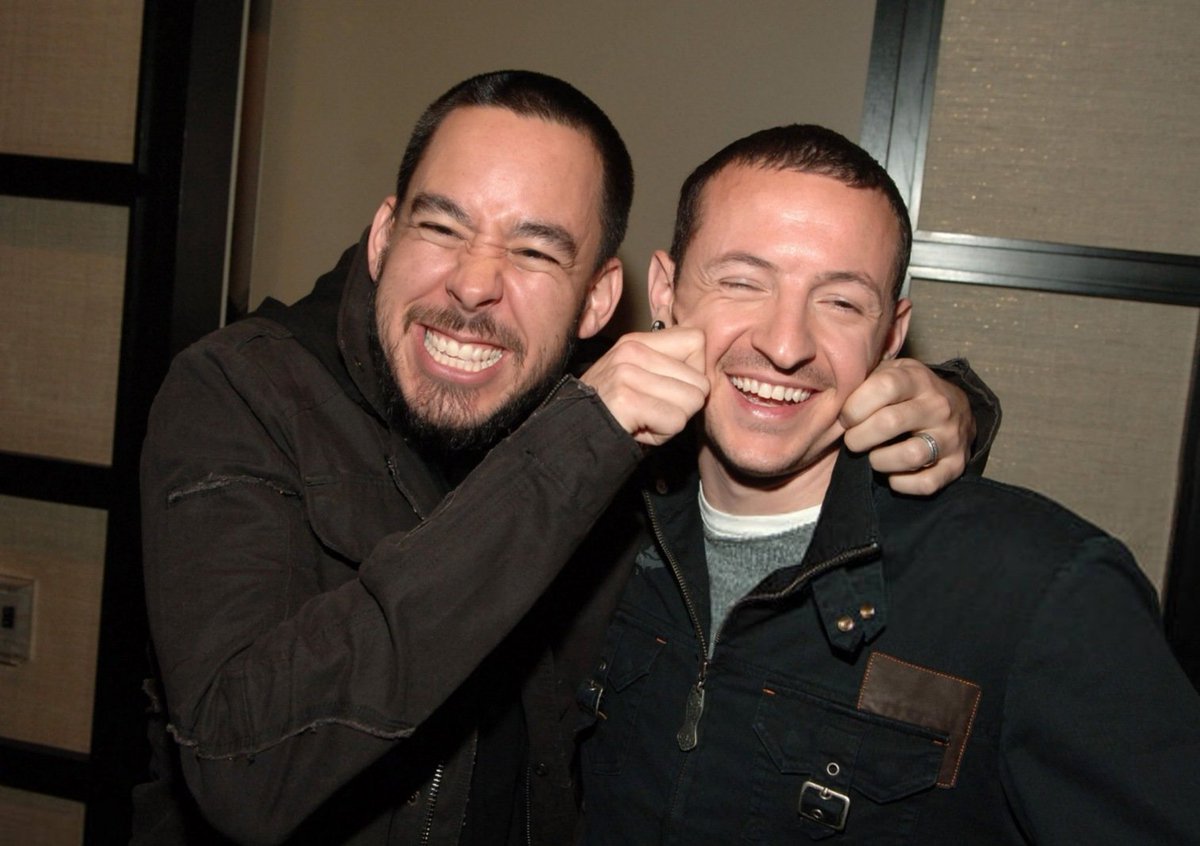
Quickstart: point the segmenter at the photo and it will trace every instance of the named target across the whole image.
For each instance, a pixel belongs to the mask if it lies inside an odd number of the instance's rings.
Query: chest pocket
[[[888,844],[907,843],[921,808],[922,800],[936,784],[949,737],[936,731],[858,711],[852,708],[768,683],[763,689],[753,726],[761,747],[756,751],[753,803],[744,833],[747,842],[778,843],[801,837],[813,840],[832,838],[857,843]]]
[[[582,713],[580,728],[583,732],[583,764],[590,772],[608,775],[620,772],[635,731],[649,675],[666,641],[640,630],[615,626],[610,628],[604,650],[592,677],[581,684],[577,691],[576,699]]]

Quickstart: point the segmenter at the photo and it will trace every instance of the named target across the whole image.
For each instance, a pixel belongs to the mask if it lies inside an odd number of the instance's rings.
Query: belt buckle
[[[798,813],[804,818],[837,831],[843,830],[850,806],[850,799],[847,795],[810,780],[807,780],[801,789],[798,806]]]

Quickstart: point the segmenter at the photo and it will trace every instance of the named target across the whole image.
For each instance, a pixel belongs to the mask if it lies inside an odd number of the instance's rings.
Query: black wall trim
[[[53,459],[0,452],[0,494],[107,510],[111,502],[113,485],[111,472],[108,468]]]
[[[3,783],[10,787],[81,802],[86,801],[88,794],[88,785],[91,778],[87,757],[76,753],[8,740],[0,740],[0,772],[5,773]]]
[[[910,275],[914,278],[1012,287],[1200,307],[1200,257],[1117,250],[1006,239],[989,238],[953,233],[919,231],[914,238]]]
[[[125,206],[129,205],[137,194],[139,183],[137,173],[131,165],[89,161],[60,159],[8,154],[0,154],[0,194],[25,197]]]
[[[932,107],[943,6],[942,0],[888,0],[877,4],[861,140],[863,146],[888,169],[908,206],[913,220],[917,221],[929,115]]]
[[[1168,638],[1179,661],[1195,685],[1200,689],[1200,434],[1200,382],[1197,375],[1200,370],[1200,336],[1198,336],[1196,351],[1193,360],[1193,379],[1188,405],[1188,427],[1182,450],[1180,477],[1172,545],[1173,553],[1164,591],[1164,622]]]

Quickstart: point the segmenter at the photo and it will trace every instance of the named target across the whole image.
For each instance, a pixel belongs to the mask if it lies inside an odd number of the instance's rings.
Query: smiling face
[[[390,197],[377,212],[368,243],[368,258],[377,283],[376,318],[379,340],[396,386],[417,428],[453,446],[483,446],[497,433],[519,421],[561,373],[572,339],[593,336],[610,317],[620,293],[621,267],[614,257],[598,267],[602,163],[590,138],[575,129],[493,107],[464,107],[451,112],[439,126],[400,203]]]
[[[809,173],[733,165],[716,174],[704,189],[700,222],[679,269],[661,252],[651,267],[651,301],[656,317],[705,330],[706,366],[712,389],[705,408],[700,467],[706,495],[717,508],[735,513],[781,513],[821,503],[843,432],[837,418],[845,400],[883,357],[896,354],[903,341],[909,317],[909,302],[895,303],[890,289],[899,234],[893,210],[879,191],[851,188],[833,178]]]

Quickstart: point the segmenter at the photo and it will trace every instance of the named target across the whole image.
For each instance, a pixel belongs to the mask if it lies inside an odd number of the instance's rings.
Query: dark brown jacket
[[[241,842],[457,843],[463,822],[475,753],[477,718],[489,692],[471,683],[472,675],[507,638],[520,639],[503,671],[520,683],[529,743],[525,822],[528,842],[555,844],[569,841],[575,810],[569,701],[607,618],[615,588],[598,587],[610,573],[563,567],[638,462],[640,450],[587,387],[568,376],[526,423],[499,445],[452,492],[435,467],[387,426],[367,343],[371,287],[361,243],[296,307],[273,306],[204,339],[178,356],[154,405],[141,467],[148,611],[169,717],[188,788],[206,819],[227,835]],[[143,840],[155,843],[170,825],[139,820]]]

